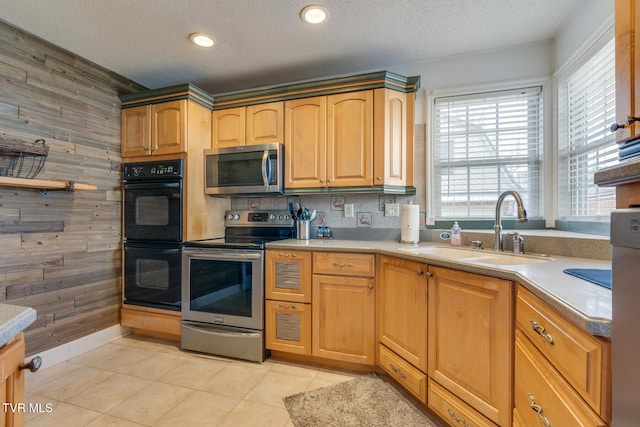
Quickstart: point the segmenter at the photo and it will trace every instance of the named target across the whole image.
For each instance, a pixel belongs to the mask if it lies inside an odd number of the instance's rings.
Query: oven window
[[[169,200],[166,196],[158,195],[156,196],[141,196],[136,199],[136,224],[143,226],[165,226],[169,224]]]
[[[170,268],[168,260],[158,259],[137,258],[136,261],[136,268],[137,272],[136,279],[138,288],[165,290],[169,289]]]
[[[190,264],[190,309],[194,311],[245,317],[252,317],[252,285],[253,279],[252,262],[191,259]]]

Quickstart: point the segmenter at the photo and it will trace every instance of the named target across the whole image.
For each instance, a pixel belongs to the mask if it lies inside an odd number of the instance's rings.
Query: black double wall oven
[[[177,311],[181,311],[181,277],[183,190],[183,160],[173,160],[133,163],[125,163],[123,169],[124,242],[124,304],[136,305]]]

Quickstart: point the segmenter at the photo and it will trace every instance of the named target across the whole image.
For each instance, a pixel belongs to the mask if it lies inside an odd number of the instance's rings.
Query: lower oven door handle
[[[222,336],[234,336],[255,337],[260,337],[259,333],[238,332],[230,331],[216,331],[202,328],[202,329],[199,328],[200,331],[208,334]]]
[[[196,251],[189,251],[185,250],[183,253],[189,256],[197,258],[202,258],[212,260],[229,260],[236,261],[251,260],[255,260],[259,259],[263,256],[261,252],[259,253],[251,253],[236,251],[238,252],[216,252],[212,253],[211,249],[204,249]]]

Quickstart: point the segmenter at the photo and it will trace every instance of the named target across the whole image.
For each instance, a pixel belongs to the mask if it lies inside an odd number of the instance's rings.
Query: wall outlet
[[[398,203],[385,203],[385,208],[384,213],[385,211],[385,216],[396,217],[400,216],[400,212],[399,205]]]
[[[353,218],[354,216],[354,204],[344,204],[344,216],[348,218]]]

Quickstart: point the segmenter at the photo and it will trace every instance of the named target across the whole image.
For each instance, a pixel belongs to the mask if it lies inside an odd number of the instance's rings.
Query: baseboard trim
[[[40,356],[42,359],[42,364],[40,369],[45,369],[66,361],[71,359],[86,352],[101,346],[124,336],[131,334],[130,328],[119,325],[115,325],[94,333],[80,338],[73,341],[33,355],[28,357],[26,361],[30,360],[33,356]]]

